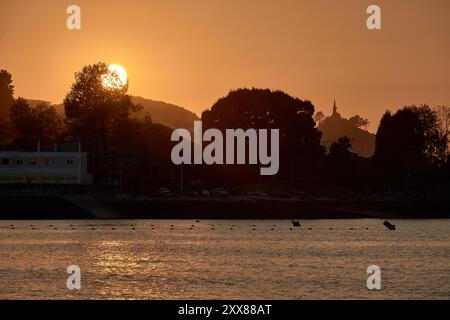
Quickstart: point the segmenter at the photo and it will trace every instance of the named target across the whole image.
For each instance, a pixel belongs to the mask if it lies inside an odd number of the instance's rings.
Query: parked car
[[[226,189],[222,188],[216,188],[212,190],[212,194],[216,196],[228,196],[229,194],[229,193]]]
[[[290,194],[289,193],[284,191],[280,189],[275,189],[271,191],[270,195],[274,197],[283,198],[290,198]]]
[[[260,196],[262,197],[267,196],[267,193],[261,190],[257,189],[257,190],[247,192],[246,194],[250,196]]]
[[[292,195],[300,197],[304,197],[305,196],[305,192],[302,191],[298,189],[294,189],[292,190],[291,191]]]
[[[159,196],[171,196],[172,194],[169,189],[165,188],[161,188],[155,193]]]

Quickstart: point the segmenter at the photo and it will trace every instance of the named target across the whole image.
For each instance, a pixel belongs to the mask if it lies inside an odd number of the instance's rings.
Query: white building
[[[0,184],[90,184],[92,181],[92,177],[87,171],[87,154],[82,152],[40,152],[0,151]]]

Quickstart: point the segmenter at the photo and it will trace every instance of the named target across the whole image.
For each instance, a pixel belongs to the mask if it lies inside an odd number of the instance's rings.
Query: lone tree
[[[217,128],[223,132],[227,129],[235,129],[240,128],[245,130],[250,128],[259,129],[280,129],[280,169],[277,177],[288,178],[302,177],[312,173],[315,166],[323,155],[324,151],[320,144],[321,133],[315,128],[313,103],[292,97],[281,91],[272,91],[268,89],[239,89],[231,92],[225,97],[218,100],[211,108],[202,113],[202,121],[205,128]],[[239,175],[235,169],[234,176]],[[248,172],[240,172],[245,175]]]
[[[376,135],[375,164],[382,170],[391,175],[402,175],[423,170],[429,165],[437,163],[437,158],[439,146],[439,136],[436,113],[429,108],[426,104],[421,106],[408,106],[399,110],[393,115],[388,111],[383,115]]]
[[[108,67],[105,63],[100,62],[95,64],[84,66],[80,72],[75,73],[75,81],[64,100],[64,105],[69,133],[85,142],[85,148],[97,155],[106,156],[108,143],[112,131],[119,122],[128,120],[130,113],[137,110],[137,106],[131,102],[131,97],[127,94],[128,84],[121,84],[117,74],[109,72]],[[105,77],[108,77],[108,84],[105,84]]]

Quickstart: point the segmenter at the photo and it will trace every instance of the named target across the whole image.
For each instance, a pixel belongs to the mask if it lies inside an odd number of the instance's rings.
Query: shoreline
[[[450,219],[450,203],[443,201],[415,201],[407,200],[373,201],[349,199],[305,199],[293,198],[285,199],[265,197],[232,196],[224,198],[184,197],[174,197],[160,198],[150,197],[123,199],[110,196],[94,196],[84,195],[68,196],[48,195],[42,196],[35,195],[31,196],[0,196],[0,220],[60,220],[83,219],[213,219],[350,219],[372,218],[381,219]]]

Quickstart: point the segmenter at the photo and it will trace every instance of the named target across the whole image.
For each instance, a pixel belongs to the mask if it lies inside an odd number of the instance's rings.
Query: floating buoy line
[[[46,227],[55,230],[85,230],[100,231],[105,230],[101,227],[109,226],[109,229],[113,231],[137,230],[136,224],[131,224],[113,225],[115,224],[103,225],[90,224],[84,225],[76,225],[72,224],[66,225],[55,225],[51,224],[47,225],[29,224],[23,226],[15,224],[9,224],[9,230],[22,230],[28,227],[30,230],[42,230]],[[281,225],[274,224],[266,225],[251,224],[251,226],[231,224],[219,224],[218,226],[215,224],[208,224],[207,226],[212,231],[216,230],[221,231],[229,230],[230,231],[246,229],[250,231],[262,230],[275,231],[281,231],[285,228]],[[186,226],[170,224],[169,228],[165,229],[163,225],[159,225],[151,224],[148,228],[148,230],[174,230],[180,231],[187,230],[201,230],[205,228],[205,226],[192,224]],[[343,226],[339,227],[327,227],[315,229],[315,230],[320,231],[326,230],[345,231],[345,230],[352,231],[358,230],[361,231],[368,231],[372,229],[368,226],[354,227],[348,227]],[[291,221],[292,226],[287,229],[291,231],[295,229],[302,230],[312,231],[314,227],[302,227],[300,221],[296,220]],[[396,225],[386,220],[381,223],[388,231],[396,231]],[[147,230],[145,226],[140,230]],[[7,228],[7,226],[3,227],[0,226],[0,228]],[[199,219],[194,222],[199,223]]]

